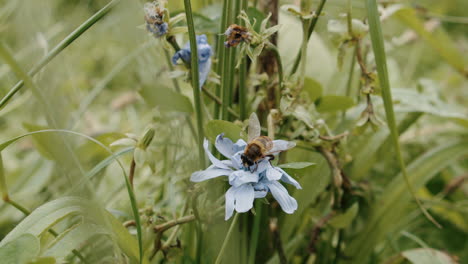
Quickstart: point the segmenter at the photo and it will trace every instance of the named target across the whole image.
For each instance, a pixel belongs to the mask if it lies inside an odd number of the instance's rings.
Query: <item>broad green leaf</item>
[[[407,250],[401,253],[402,256],[414,264],[457,264],[458,262],[449,255],[444,252],[430,248],[419,248],[417,249]]]
[[[4,170],[3,161],[2,156],[0,151],[0,195],[3,197],[7,197],[8,195],[8,190],[7,186],[6,181]]]
[[[205,132],[206,136],[211,143],[214,143],[216,138],[219,134],[224,133],[224,136],[230,139],[234,142],[241,138],[245,138],[245,136],[241,128],[235,124],[234,123],[222,120],[211,120],[206,124],[205,128]]]
[[[322,85],[317,81],[311,78],[306,77],[304,80],[304,91],[308,94],[311,101],[311,102],[315,102],[316,100],[322,96],[323,90]]]
[[[426,30],[423,23],[416,13],[414,8],[402,8],[397,11],[394,14],[397,18],[411,28],[418,34],[449,64],[462,74],[466,76],[467,72],[463,60],[464,54],[457,50],[456,46],[454,45],[454,41],[450,39],[446,32],[441,29],[438,29],[434,32],[430,32]]]
[[[105,229],[87,221],[82,222],[73,226],[58,236],[54,240],[47,250],[43,255],[48,256],[55,257],[59,262],[63,262],[68,255],[72,253],[72,250],[76,249],[78,250],[95,236],[97,235],[108,234]]]
[[[37,258],[27,264],[55,264],[57,263],[55,258],[51,257],[39,257],[41,258]]]
[[[68,197],[66,198],[62,198],[45,204],[35,210],[15,227],[0,243],[0,247],[7,243],[16,239],[25,233],[29,233],[37,237],[46,232],[56,223],[71,215],[83,214],[86,207],[86,204],[79,198]]]
[[[283,222],[281,228],[281,236],[284,241],[292,239],[297,235],[309,231],[303,230],[294,230],[298,226],[304,226],[301,224],[309,218],[306,216],[309,212],[307,209],[316,202],[318,195],[324,191],[326,187],[330,182],[331,177],[328,163],[321,154],[302,149],[296,148],[289,150],[287,154],[288,161],[295,162],[299,162],[307,160],[317,165],[313,166],[310,166],[303,169],[291,171],[290,175],[299,181],[303,189],[301,190],[296,190],[291,194],[298,202],[299,206],[297,211],[290,215],[284,215]]]
[[[358,203],[354,203],[345,213],[334,216],[329,222],[329,224],[335,228],[344,228],[350,225],[358,213],[359,207]]]
[[[138,242],[140,264],[145,261],[143,257],[142,240],[140,219],[135,195],[131,186],[125,170],[118,159],[117,162],[122,170],[126,187],[129,197],[134,218],[135,218],[137,232]],[[11,139],[4,142],[0,145],[0,152],[13,143],[22,138],[27,136],[39,134],[44,133],[62,133],[69,134],[82,137],[94,142],[102,147],[115,157],[111,150],[109,148],[93,138],[83,134],[76,132],[68,130],[58,129],[50,129],[44,130],[36,131],[24,134]],[[0,243],[0,245],[5,242],[12,232],[10,232]],[[61,212],[62,217],[66,217],[66,212]],[[14,229],[19,227],[23,222]],[[41,229],[37,227],[38,231]],[[55,213],[58,214],[60,217],[60,213]],[[58,222],[61,219],[57,219]],[[38,226],[44,228],[44,226]],[[42,223],[44,225],[46,224]]]
[[[157,107],[161,110],[166,111],[173,111],[180,112],[189,113],[193,112],[193,108],[189,98],[185,96],[166,87],[160,86],[156,87],[148,86],[143,86],[139,92],[143,99],[152,107]]]
[[[33,235],[28,233],[25,233],[7,243],[2,243],[2,246],[0,248],[0,262],[3,264],[26,264],[38,255],[40,250],[40,243],[38,238]]]
[[[60,144],[58,144],[59,139],[57,138],[57,134],[45,133],[38,134],[32,134],[32,138],[37,151],[45,158],[51,160],[60,160],[60,157],[64,157],[63,146]],[[35,124],[23,123],[23,125],[29,133],[30,132],[49,129],[48,127],[36,125]]]
[[[448,118],[459,121],[462,121],[462,124],[468,124],[468,118],[464,111],[463,106],[457,106],[451,103],[446,103],[433,91],[428,90],[423,93],[410,89],[393,89],[394,93],[395,111],[398,112],[418,112],[425,113],[444,118]]]
[[[322,112],[333,112],[345,110],[353,106],[354,102],[352,98],[347,96],[327,95],[320,98],[319,99],[316,103],[317,107],[317,111]]]
[[[278,165],[278,167],[285,169],[302,169],[311,166],[316,165],[315,163],[309,162],[291,162],[293,163],[289,163]]]
[[[347,248],[345,253],[354,258],[356,263],[364,263],[367,258],[371,253],[377,243],[381,242],[387,234],[392,234],[396,233],[398,227],[398,223],[403,220],[411,203],[411,195],[407,190],[406,184],[403,178],[403,174],[399,173],[393,179],[382,192],[383,195],[373,204],[373,212],[364,228],[356,238]],[[417,190],[425,185],[436,174],[459,158],[468,155],[468,141],[455,141],[438,147],[424,154],[411,163],[408,167],[409,183]]]

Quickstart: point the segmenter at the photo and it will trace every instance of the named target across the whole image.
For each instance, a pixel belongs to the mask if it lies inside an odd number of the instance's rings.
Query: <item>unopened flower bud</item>
[[[149,146],[153,139],[155,134],[155,132],[154,128],[149,128],[146,132],[143,137],[140,141],[138,145],[138,147],[144,150]]]

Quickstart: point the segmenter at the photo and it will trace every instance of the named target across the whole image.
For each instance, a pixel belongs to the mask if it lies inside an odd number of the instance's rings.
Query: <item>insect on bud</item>
[[[231,47],[235,47],[241,43],[243,41],[250,41],[251,35],[246,27],[241,26],[236,24],[233,24],[229,26],[229,28],[225,31],[224,35],[226,35],[226,42],[224,42],[224,43],[227,48]]]

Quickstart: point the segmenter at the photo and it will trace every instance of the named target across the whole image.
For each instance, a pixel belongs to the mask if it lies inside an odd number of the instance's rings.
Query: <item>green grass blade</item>
[[[114,6],[120,2],[120,0],[113,0],[92,16],[77,28],[58,44],[42,59],[28,72],[28,75],[32,77],[36,74],[64,49],[85,32],[98,21],[104,17]],[[0,110],[4,107],[15,94],[22,88],[24,84],[24,80],[20,80],[0,101]]]
[[[204,168],[205,164],[205,155],[203,147],[204,134],[203,125],[203,118],[201,94],[199,87],[199,80],[198,53],[197,46],[195,29],[193,19],[192,9],[190,0],[184,0],[185,11],[187,24],[188,28],[190,47],[191,53],[191,68],[190,66],[191,74],[191,79],[192,85],[195,104],[195,108],[197,123],[198,142],[198,147],[200,168]]]
[[[385,239],[386,235],[391,234],[397,234],[399,224],[407,214],[412,197],[407,191],[406,182],[404,182],[405,175],[398,173],[382,192],[383,195],[378,200],[373,203],[373,212],[369,217],[364,229],[359,234],[347,247],[345,254],[352,257],[354,263],[364,263],[378,243]],[[410,177],[408,182],[418,189],[422,187],[443,169],[455,162],[459,158],[468,155],[468,141],[464,140],[461,140],[445,144],[425,153],[412,162],[408,168]]]
[[[370,36],[374,53],[378,74],[378,76],[382,91],[382,96],[388,124],[391,134],[391,140],[394,146],[401,170],[406,184],[409,191],[426,217],[437,226],[440,227],[440,226],[427,211],[427,210],[423,208],[412,187],[409,181],[409,177],[407,173],[405,163],[403,159],[399,142],[399,134],[397,128],[394,111],[391,91],[388,74],[385,50],[379,15],[376,0],[367,0],[367,7]]]
[[[102,144],[102,143],[91,137],[81,133],[73,131],[61,129],[48,129],[46,130],[42,130],[30,132],[6,141],[0,144],[0,152],[13,143],[22,138],[32,135],[42,133],[63,133],[70,134],[78,136],[83,137],[97,144],[103,148],[116,159],[123,173],[127,190],[135,220],[137,232],[138,241],[139,249],[140,263],[143,263],[143,245],[141,224],[135,195],[129,181],[126,171],[123,166],[123,164],[119,161],[114,153],[106,146]]]

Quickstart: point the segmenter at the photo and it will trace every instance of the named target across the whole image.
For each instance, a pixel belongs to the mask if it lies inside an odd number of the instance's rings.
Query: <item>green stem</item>
[[[190,45],[191,55],[191,77],[195,107],[197,123],[198,137],[198,148],[199,154],[200,168],[204,168],[205,164],[205,156],[203,148],[204,133],[203,128],[203,116],[201,104],[202,102],[199,83],[198,57],[198,53],[196,39],[195,29],[193,21],[192,9],[190,0],[184,0],[186,18],[188,29]]]
[[[222,106],[223,104],[222,100],[219,98],[214,94],[210,91],[204,87],[202,87],[202,90],[206,96],[215,102],[217,105]],[[239,114],[234,111],[231,107],[227,107],[228,112],[236,118],[239,118]]]
[[[87,30],[106,15],[114,6],[120,2],[120,0],[113,0],[97,12],[77,28],[64,39],[56,46],[28,72],[28,75],[32,77],[36,74],[56,56]],[[0,101],[0,109],[2,109],[15,94],[22,88],[24,84],[24,80],[20,80]]]
[[[227,110],[230,104],[232,91],[231,89],[232,87],[233,75],[231,74],[233,70],[231,66],[233,58],[233,49],[228,49],[223,46],[222,49],[224,50],[223,63],[223,73],[221,77],[222,80],[221,91],[222,96],[221,96],[223,104],[221,110],[221,118],[224,120],[228,120],[229,114]],[[232,0],[227,0],[226,3],[227,9],[228,11],[226,15],[226,26],[232,22],[232,12],[229,12],[229,10],[232,10]]]
[[[320,2],[315,15],[312,19],[309,26],[308,30],[307,41],[309,40],[314,30],[318,20],[320,16],[326,1],[327,0],[321,0],[321,2]],[[291,75],[295,74],[298,68],[299,64],[301,60],[302,55],[301,54],[301,49],[296,56],[296,58],[292,69],[290,73],[290,75]]]
[[[354,73],[356,61],[356,48],[355,50],[351,60],[350,70],[348,76],[346,87],[346,96],[350,96],[353,82]],[[344,120],[346,114],[346,110],[344,110],[342,114],[342,119]]]
[[[241,62],[239,69],[239,101],[240,119],[244,121],[247,117],[247,84],[247,67],[246,58],[244,57]],[[241,0],[241,10],[247,10],[247,4],[248,6],[247,0]],[[245,26],[245,22],[241,19],[240,24],[240,25]]]
[[[249,257],[248,264],[253,264],[255,263],[256,251],[257,249],[260,230],[260,225],[262,213],[262,203],[258,200],[255,205],[255,210],[256,214],[254,218],[254,223],[252,229],[250,245],[249,252]]]
[[[276,99],[276,104],[278,108],[280,104],[281,94],[282,90],[283,92],[284,86],[284,81],[283,66],[281,58],[281,56],[277,47],[273,45],[269,45],[268,47],[273,53],[275,55],[276,61],[278,65],[278,80],[279,84],[278,85],[278,89]]]
[[[399,140],[399,134],[397,128],[393,106],[393,103],[388,74],[385,50],[377,5],[376,0],[367,0],[366,7],[367,7],[370,35],[376,63],[379,81],[382,89],[382,96],[388,124],[391,134],[391,139],[395,149],[397,158],[408,190],[422,212],[433,224],[440,228],[441,227],[422,205],[415,193],[411,185],[404,161],[402,155]]]
[[[216,259],[215,264],[220,264],[223,256],[231,235],[233,231],[235,226],[238,219],[239,214],[237,213],[236,212],[234,218],[232,221],[221,248]]]
[[[309,22],[308,24],[307,21],[303,21],[303,38],[301,48],[301,59],[300,78],[299,87],[302,89],[304,85],[305,75],[306,71],[307,59],[307,47],[309,38],[308,38],[306,34],[307,34],[309,26]]]
[[[219,76],[223,76],[224,72],[224,61],[227,56],[227,51],[224,45],[224,39],[222,36],[218,36],[216,48],[217,56],[218,61],[216,67],[216,72]],[[223,0],[223,11],[221,19],[222,22],[220,28],[220,32],[224,32],[227,28],[228,22],[228,8],[229,0]],[[214,118],[217,119],[221,117],[221,105],[215,105],[214,114]],[[217,84],[216,87],[215,93],[217,97],[221,98],[222,95],[221,84]]]

